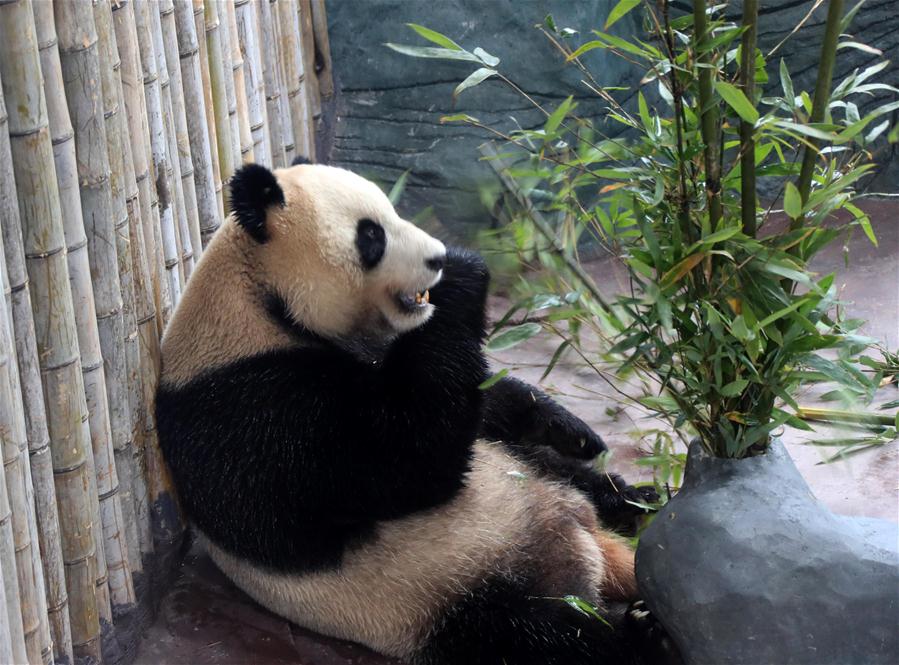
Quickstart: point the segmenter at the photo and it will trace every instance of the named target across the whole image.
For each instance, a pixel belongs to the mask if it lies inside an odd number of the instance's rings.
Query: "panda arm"
[[[535,387],[510,377],[505,377],[485,391],[483,417],[480,433],[486,438],[500,440],[512,445],[530,446],[541,445],[549,446],[563,455],[590,460],[608,448],[599,436],[582,420]]]

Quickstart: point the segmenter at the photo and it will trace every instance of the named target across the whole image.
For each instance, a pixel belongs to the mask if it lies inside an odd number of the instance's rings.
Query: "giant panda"
[[[634,502],[653,498],[615,476],[593,472],[589,461],[606,447],[587,425],[532,386],[506,378],[485,390],[479,388],[490,375],[483,351],[488,270],[477,254],[445,245],[401,218],[374,183],[341,168],[302,163],[273,171],[252,163],[237,171],[230,182],[231,212],[204,252],[164,333],[156,412],[159,441],[185,511],[215,563],[239,587],[268,609],[316,632],[357,642],[414,665],[657,663],[660,628],[642,607],[616,611],[636,596],[632,549],[613,529],[634,522]]]

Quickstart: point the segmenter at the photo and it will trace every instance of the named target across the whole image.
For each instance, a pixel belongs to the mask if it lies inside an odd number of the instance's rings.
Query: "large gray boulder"
[[[504,128],[541,126],[544,118],[522,99],[495,80],[463,93],[454,108],[451,90],[474,68],[470,63],[415,59],[386,49],[384,42],[426,45],[405,23],[419,23],[448,35],[466,48],[482,47],[503,60],[499,67],[540,103],[554,106],[570,94],[575,96],[582,114],[597,118],[603,107],[581,83],[577,69],[565,65],[555,48],[533,27],[551,13],[559,26],[578,29],[577,44],[590,38],[590,29],[601,28],[615,0],[327,0],[330,42],[338,95],[328,114],[325,159],[390,184],[409,168],[412,176],[400,209],[409,216],[430,205],[451,234],[463,238],[486,225],[499,185],[489,166],[479,161],[478,145],[491,137],[476,128],[439,124],[442,115],[463,112]],[[883,50],[895,63],[899,58],[899,17],[894,0],[869,0],[850,27],[858,38]],[[827,3],[818,8],[806,26],[784,44],[777,55],[787,61],[798,89],[809,87],[814,79]],[[786,37],[814,4],[808,1],[762,2],[760,42],[766,51]],[[594,50],[584,59],[603,86],[635,85],[644,72],[601,50]],[[842,49],[836,75],[839,79],[854,68],[867,66],[876,59],[869,53]],[[891,174],[882,176],[878,187],[895,191],[899,182],[898,162],[889,150],[878,157],[895,165]],[[611,28],[624,36],[641,28],[636,11]],[[681,12],[690,7],[690,2],[672,2],[673,9]],[[738,17],[741,4],[732,1],[729,12]],[[615,125],[604,128],[612,135],[621,130]],[[776,78],[776,61],[769,68]]]
[[[740,460],[710,458],[697,443],[691,446],[683,489],[660,512],[639,541],[636,568],[639,588],[647,603],[677,643],[688,665],[766,664],[849,665],[896,664],[899,660],[899,526],[889,521],[835,516],[814,498],[783,446],[777,441],[766,455]]]

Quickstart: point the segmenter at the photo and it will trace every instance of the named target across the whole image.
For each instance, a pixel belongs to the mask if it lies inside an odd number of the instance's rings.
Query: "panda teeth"
[[[423,295],[422,299],[424,303],[429,303],[429,290],[426,290]]]

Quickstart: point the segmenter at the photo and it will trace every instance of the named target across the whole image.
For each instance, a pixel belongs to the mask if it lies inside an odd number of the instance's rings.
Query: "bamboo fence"
[[[238,165],[249,160],[281,168],[297,154],[313,157],[322,100],[334,94],[323,0],[0,0],[0,382],[0,636],[0,663],[71,663],[80,658],[102,663],[109,631],[148,599],[166,573],[159,564],[179,543],[184,529],[171,483],[156,444],[153,402],[159,368],[159,342],[162,331],[208,241],[227,211],[226,184]]]

